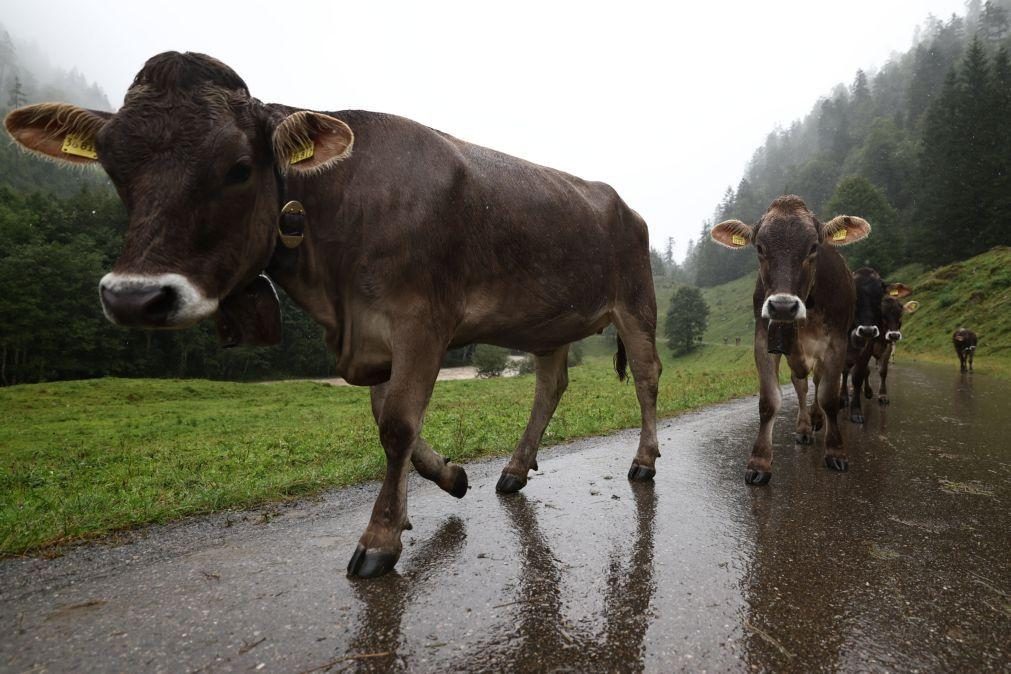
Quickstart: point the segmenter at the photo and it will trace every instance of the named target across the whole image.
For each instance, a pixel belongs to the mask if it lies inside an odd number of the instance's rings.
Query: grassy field
[[[247,384],[186,380],[135,380],[107,379],[9,387],[0,391],[0,554],[15,554],[139,525],[224,509],[252,506],[380,477],[385,463],[369,408],[367,390],[303,382]],[[457,460],[508,454],[524,428],[532,401],[533,379],[529,377],[439,383],[426,422],[424,436],[441,452]],[[618,383],[608,357],[595,356],[571,370],[571,384],[545,435],[546,444],[638,425],[639,415],[633,385]],[[749,349],[710,347],[675,361],[666,354],[660,394],[660,412],[666,416],[755,391],[755,377]]]
[[[957,366],[958,360],[952,345],[952,334],[959,326],[971,329],[980,337],[975,359],[975,370],[980,373],[988,373],[1011,379],[1011,248],[999,247],[968,260],[929,271],[912,280],[913,294],[910,298],[921,302],[920,310],[904,319],[903,338],[898,351],[899,357],[910,356],[921,359],[947,363]]]

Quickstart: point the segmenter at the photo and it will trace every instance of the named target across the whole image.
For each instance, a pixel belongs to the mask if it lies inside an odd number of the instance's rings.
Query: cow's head
[[[911,291],[908,287],[900,283],[887,285],[886,293],[881,302],[881,324],[885,340],[893,343],[902,339],[901,326],[904,315],[915,312],[920,306],[918,301],[909,301],[904,304],[898,299],[908,295]]]
[[[847,245],[865,238],[870,231],[870,225],[861,218],[841,215],[822,225],[799,197],[790,195],[777,198],[754,227],[737,220],[729,220],[716,225],[711,231],[711,239],[724,246],[734,249],[741,249],[749,245],[755,246],[759,260],[759,274],[766,292],[761,312],[762,317],[776,321],[793,321],[807,318],[805,301],[813,287],[819,250],[828,245]]]
[[[354,138],[346,123],[324,114],[306,111],[282,112],[251,97],[243,80],[227,66],[203,54],[167,52],[151,58],[135,78],[118,113],[97,112],[66,104],[46,103],[13,110],[5,119],[5,127],[15,140],[30,151],[68,164],[99,165],[108,173],[130,216],[122,252],[110,273],[100,280],[101,303],[109,319],[121,325],[151,328],[184,328],[215,313],[226,298],[238,296],[268,263],[274,248],[279,211],[276,172],[320,172],[349,155]],[[252,306],[251,317],[261,309]]]

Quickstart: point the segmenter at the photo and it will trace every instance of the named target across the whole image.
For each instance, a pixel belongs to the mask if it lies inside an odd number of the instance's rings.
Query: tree
[[[850,176],[842,180],[826,207],[823,220],[842,214],[862,217],[870,223],[872,228],[871,237],[841,250],[849,260],[851,268],[867,266],[872,267],[884,275],[897,267],[899,261],[903,259],[903,251],[896,227],[896,213],[882,192],[863,176]]]
[[[13,82],[9,93],[8,104],[9,108],[18,108],[24,106],[27,102],[27,98],[20,77],[16,75]]]
[[[709,310],[700,290],[693,286],[680,286],[672,296],[665,321],[664,332],[668,341],[668,345],[675,354],[680,354],[692,351],[701,340],[702,336],[706,329]]]

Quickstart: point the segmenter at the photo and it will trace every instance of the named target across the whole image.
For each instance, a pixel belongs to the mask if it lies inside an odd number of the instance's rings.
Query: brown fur
[[[865,237],[871,228],[863,219],[840,215],[824,226],[798,196],[788,195],[776,199],[753,228],[734,220],[714,227],[712,237],[718,242],[745,227],[750,231],[748,239],[759,252],[759,272],[753,297],[756,326],[754,352],[760,387],[759,411],[760,429],[747,465],[746,481],[750,484],[763,484],[771,477],[773,424],[781,402],[778,375],[780,356],[768,353],[769,321],[762,317],[762,309],[768,297],[775,294],[795,295],[805,303],[807,319],[797,321],[797,333],[786,355],[799,401],[797,436],[799,442],[812,443],[813,431],[825,425],[825,461],[832,469],[845,470],[848,464],[846,452],[836,419],[839,408],[839,384],[845,359],[847,331],[853,315],[855,298],[848,268],[834,246],[851,243]],[[807,377],[812,374],[816,388],[814,408],[809,411],[807,405]],[[827,233],[846,229],[846,241],[833,241]]]

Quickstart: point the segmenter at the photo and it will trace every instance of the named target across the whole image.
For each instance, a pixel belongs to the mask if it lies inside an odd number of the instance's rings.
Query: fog
[[[261,100],[325,110],[360,108],[401,114],[467,140],[592,179],[607,181],[649,222],[653,246],[661,248],[674,236],[679,258],[729,185],[736,186],[753,151],[772,129],[802,116],[838,82],[851,83],[858,67],[870,71],[910,45],[914,28],[931,13],[943,17],[963,9],[961,0],[813,2],[726,2],[676,8],[653,2],[597,3],[409,3],[265,2],[215,3],[186,0],[152,3],[80,0],[74,2],[8,3],[0,19],[19,39],[33,41],[61,68],[75,67],[104,88],[114,106],[119,104],[134,74],[151,55],[166,50],[207,52],[233,67]]]

